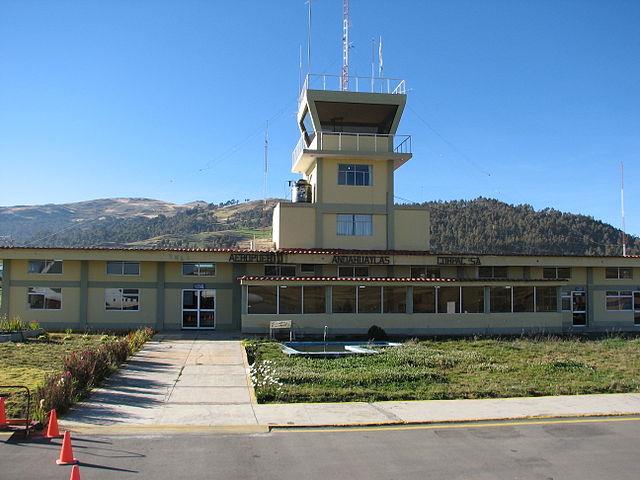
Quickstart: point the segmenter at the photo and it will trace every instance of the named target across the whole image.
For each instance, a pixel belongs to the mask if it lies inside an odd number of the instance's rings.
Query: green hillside
[[[20,245],[28,244],[52,246],[125,246],[196,247],[269,246],[272,211],[278,200],[241,202],[234,200],[218,204],[196,203],[178,206],[145,198],[144,212],[136,212],[134,203],[118,199],[117,208],[108,204],[108,200],[100,200],[102,210],[95,210],[93,218],[86,216],[81,220],[60,217],[56,206],[28,207],[30,220],[23,216],[17,224],[8,222],[9,215],[0,208],[0,243]],[[621,253],[621,232],[612,226],[588,216],[562,212],[552,209],[535,210],[529,205],[512,205],[493,199],[479,198],[472,200],[426,202],[422,204],[431,211],[431,249],[439,252],[513,253],[534,254],[616,255]],[[636,237],[628,237],[627,243],[630,253],[640,253],[640,240]],[[38,217],[56,212],[56,229],[48,222],[40,222]],[[127,206],[126,211],[121,211],[123,203]],[[158,205],[163,206],[157,215]]]

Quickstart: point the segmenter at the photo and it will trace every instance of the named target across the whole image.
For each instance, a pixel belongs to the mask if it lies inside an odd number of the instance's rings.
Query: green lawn
[[[61,370],[63,357],[70,352],[84,347],[98,344],[108,337],[96,334],[62,334],[50,334],[48,342],[35,340],[30,340],[24,343],[0,343],[0,385],[25,385],[33,392],[42,382],[46,374]],[[7,403],[9,414],[14,415],[19,414],[18,402],[10,400]],[[8,390],[0,388],[0,392],[15,392],[15,390]]]
[[[249,341],[245,343],[250,363],[254,363],[256,392],[259,402],[312,402],[484,398],[573,394],[635,392],[640,391],[640,338],[615,337],[593,340],[574,338],[541,338],[463,339],[408,342],[399,347],[386,349],[377,355],[330,358],[289,357],[281,352],[277,342]]]

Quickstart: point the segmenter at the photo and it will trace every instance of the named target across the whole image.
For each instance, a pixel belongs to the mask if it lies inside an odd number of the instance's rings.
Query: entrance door
[[[215,328],[215,303],[216,291],[213,289],[204,289],[200,290],[194,289],[186,289],[182,291],[182,329],[211,329]]]
[[[572,291],[572,310],[573,326],[587,326],[587,317],[586,313],[587,303],[587,296],[586,292],[580,291]]]
[[[639,326],[640,326],[640,291],[635,291],[634,294],[634,301],[633,299],[634,307],[634,325]]]

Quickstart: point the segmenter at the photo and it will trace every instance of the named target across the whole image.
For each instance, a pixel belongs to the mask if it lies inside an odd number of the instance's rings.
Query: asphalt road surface
[[[413,427],[276,431],[266,434],[186,434],[166,436],[79,436],[73,440],[74,455],[81,461],[82,480],[103,479],[296,479],[581,479],[640,479],[640,417],[616,418],[463,424]],[[0,443],[0,479],[69,479],[70,467],[56,465],[60,441],[23,442],[13,439]]]

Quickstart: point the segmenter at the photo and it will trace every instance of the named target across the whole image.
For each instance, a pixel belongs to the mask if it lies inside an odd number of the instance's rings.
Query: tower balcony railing
[[[357,133],[343,132],[317,132],[308,145],[305,135],[302,135],[292,153],[292,168],[296,164],[306,149],[307,150],[338,152],[365,153],[387,153],[408,154],[412,154],[411,135],[383,134]]]
[[[343,91],[369,93],[400,94],[406,94],[406,85],[405,80],[401,79],[381,77],[372,77],[348,76],[345,82],[342,76],[338,75],[320,74],[314,74],[310,73],[306,75],[300,94],[301,98],[304,91],[309,90]]]

